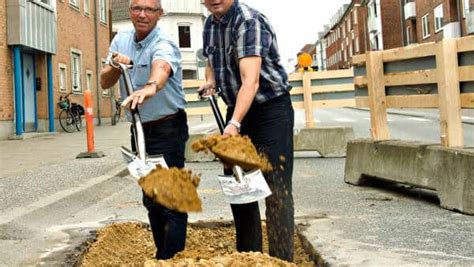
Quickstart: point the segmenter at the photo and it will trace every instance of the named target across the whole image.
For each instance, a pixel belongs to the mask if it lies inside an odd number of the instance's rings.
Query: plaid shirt
[[[262,60],[259,82],[259,89],[256,95],[256,102],[263,103],[278,96],[285,94],[290,88],[288,81],[288,77],[280,61],[275,33],[267,18],[262,14],[237,0],[235,1],[228,12],[219,20],[212,15],[207,18],[205,22],[203,35],[204,47],[204,56],[208,58],[210,65],[213,69],[217,87],[221,89],[224,102],[229,106],[234,106],[236,101],[236,97],[242,83],[240,75],[238,59],[249,56],[260,56]]]

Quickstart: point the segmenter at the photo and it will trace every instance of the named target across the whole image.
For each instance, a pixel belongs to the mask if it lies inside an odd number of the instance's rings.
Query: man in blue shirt
[[[145,136],[146,152],[150,155],[162,154],[168,166],[180,168],[184,167],[184,156],[185,144],[188,138],[187,116],[184,110],[186,102],[182,85],[182,76],[181,57],[178,47],[156,26],[159,19],[163,14],[160,0],[131,0],[129,11],[134,28],[130,30],[119,32],[113,40],[110,47],[108,60],[101,73],[101,88],[109,88],[119,80],[121,72],[116,63],[129,64],[133,62],[133,67],[130,71],[131,80],[135,91],[123,101],[123,106],[128,106],[132,109],[138,108],[140,113]],[[186,236],[187,214],[168,209],[156,203],[145,195],[143,195],[143,203],[147,209],[154,240],[157,248],[156,259],[171,259],[175,253],[184,250]],[[126,97],[127,93],[121,83],[121,95]],[[132,131],[132,150],[136,150]],[[126,116],[131,120],[129,111]]]
[[[227,124],[223,135],[248,135],[257,148],[267,155],[273,167],[273,171],[264,174],[273,194],[266,199],[266,221],[270,255],[291,262],[293,258],[294,211],[292,191],[294,113],[289,94],[290,87],[287,74],[281,64],[274,30],[265,16],[237,0],[205,0],[205,5],[212,14],[205,22],[203,35],[204,47],[204,54],[208,59],[208,66],[206,70],[206,82],[199,90],[206,94],[213,93],[215,88],[222,89],[222,97],[227,106]],[[231,205],[237,236],[237,250],[242,251],[262,251],[262,238],[260,216],[258,202],[240,205]],[[230,174],[232,170],[225,170],[226,174]]]

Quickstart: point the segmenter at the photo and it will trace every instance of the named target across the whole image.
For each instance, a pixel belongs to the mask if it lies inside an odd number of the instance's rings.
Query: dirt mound
[[[157,164],[156,169],[152,170],[149,174],[141,178],[138,182],[142,188],[146,195],[167,208],[181,212],[198,212],[202,210],[201,201],[196,190],[200,181],[200,177],[192,174],[190,170],[174,168],[166,169]]]
[[[232,223],[224,222],[209,222],[190,224],[188,228],[186,246],[185,250],[175,255],[173,259],[165,261],[154,260],[155,250],[151,233],[147,225],[140,223],[126,222],[128,223],[115,223],[98,230],[96,239],[89,244],[89,248],[82,257],[78,265],[86,267],[93,266],[130,265],[143,266],[296,266],[315,266],[303,249],[300,241],[295,234],[295,246],[294,263],[288,263],[261,253],[238,253],[235,248],[235,230]],[[268,241],[264,230],[264,252],[268,253]]]
[[[205,151],[204,152],[210,151],[216,155],[223,163],[230,165],[238,165],[243,168],[248,170],[253,169],[260,169],[265,172],[272,170],[272,167],[265,155],[258,152],[248,136],[243,136],[237,135],[233,136],[211,135],[204,138],[199,139],[192,144],[192,149],[197,152]]]

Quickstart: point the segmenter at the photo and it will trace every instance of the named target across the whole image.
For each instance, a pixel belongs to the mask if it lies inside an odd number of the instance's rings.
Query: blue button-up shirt
[[[168,80],[165,86],[153,97],[146,100],[139,108],[139,110],[142,122],[157,120],[167,115],[174,114],[180,109],[184,109],[186,104],[184,92],[182,86],[182,78],[181,55],[179,49],[175,43],[160,30],[157,26],[146,38],[138,42],[135,41],[135,29],[120,31],[114,38],[110,46],[109,55],[113,52],[117,52],[128,56],[134,63],[134,67],[130,70],[130,74],[134,90],[142,89],[149,79],[151,70],[152,62],[158,59],[166,61],[171,67],[172,71],[172,75]],[[128,95],[121,79],[120,84],[121,95],[123,99]],[[127,118],[131,119],[130,115],[127,111]]]
[[[284,94],[290,89],[286,72],[280,61],[280,57],[275,33],[267,18],[263,14],[236,0],[228,11],[220,20],[211,15],[205,21],[203,36],[204,46],[203,54],[208,58],[210,65],[214,71],[216,86],[221,89],[224,102],[230,106],[234,106],[236,101],[236,97],[242,83],[239,70],[238,59],[249,56],[260,56],[262,60],[259,89],[255,98],[258,103],[263,103],[271,99]]]

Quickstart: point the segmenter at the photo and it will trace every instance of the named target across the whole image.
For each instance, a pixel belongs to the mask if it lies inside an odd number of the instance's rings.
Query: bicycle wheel
[[[60,125],[65,132],[72,133],[75,129],[75,120],[69,110],[61,110],[60,114],[59,115],[59,119]]]
[[[82,119],[81,115],[77,112],[76,111],[74,115],[75,117],[75,125],[77,130],[80,131],[82,127]]]

